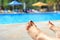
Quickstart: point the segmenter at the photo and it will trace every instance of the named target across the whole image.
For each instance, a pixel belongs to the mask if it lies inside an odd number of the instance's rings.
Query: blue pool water
[[[56,12],[56,13],[53,12],[49,13],[51,12],[47,12],[45,13],[33,14],[27,14],[29,13],[23,14],[0,14],[0,24],[9,24],[22,23],[27,22],[31,20],[35,22],[47,21],[51,20],[55,21],[53,20],[60,20],[60,14]]]

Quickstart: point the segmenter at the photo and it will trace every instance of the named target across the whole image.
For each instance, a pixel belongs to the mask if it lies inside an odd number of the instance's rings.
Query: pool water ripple
[[[60,20],[60,14],[56,13],[46,13],[34,14],[30,14],[26,13],[28,14],[0,14],[0,24],[9,24],[20,23],[29,22],[27,21],[33,20],[35,22],[47,21],[52,20]]]

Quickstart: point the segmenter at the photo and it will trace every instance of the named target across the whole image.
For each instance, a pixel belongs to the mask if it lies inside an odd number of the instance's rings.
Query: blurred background
[[[45,11],[60,11],[60,0],[15,0],[17,1],[22,3],[23,5],[14,6],[14,10],[16,8],[21,10],[23,9],[27,10],[26,9],[34,9],[38,10],[43,9],[48,9]],[[13,7],[8,5],[8,3],[13,2],[11,1],[15,1],[13,0],[0,0],[0,10],[2,7],[3,11],[4,9],[8,9],[12,10]],[[37,6],[33,6],[31,5],[38,2],[41,2],[46,4],[48,5]],[[25,4],[25,9],[24,7],[24,2]]]

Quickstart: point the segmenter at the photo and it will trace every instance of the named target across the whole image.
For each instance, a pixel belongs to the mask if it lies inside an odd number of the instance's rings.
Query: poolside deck
[[[28,34],[26,30],[26,24],[28,23],[22,23],[18,24],[0,24],[0,39],[3,40],[32,40],[30,36]],[[55,35],[50,29],[49,31],[48,25],[48,21],[44,22],[35,22],[35,23],[37,26],[39,28],[44,32],[51,37],[55,37]],[[58,21],[52,21],[57,27],[60,26],[60,20]]]

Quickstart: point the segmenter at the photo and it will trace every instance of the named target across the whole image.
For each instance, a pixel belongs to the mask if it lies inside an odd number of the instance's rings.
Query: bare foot
[[[33,21],[30,21],[27,25],[27,29],[28,31],[30,27],[33,26],[34,22],[33,24]]]
[[[51,27],[56,26],[51,22],[49,20],[49,27]]]
[[[48,36],[43,32],[35,25],[33,21],[30,21],[27,26],[27,31],[29,35],[30,35],[33,40],[58,40],[54,38],[54,39]],[[50,25],[50,22],[49,23]]]
[[[57,29],[58,31],[58,29],[53,23],[49,21],[49,26],[50,30],[53,30],[51,31],[56,32]]]

